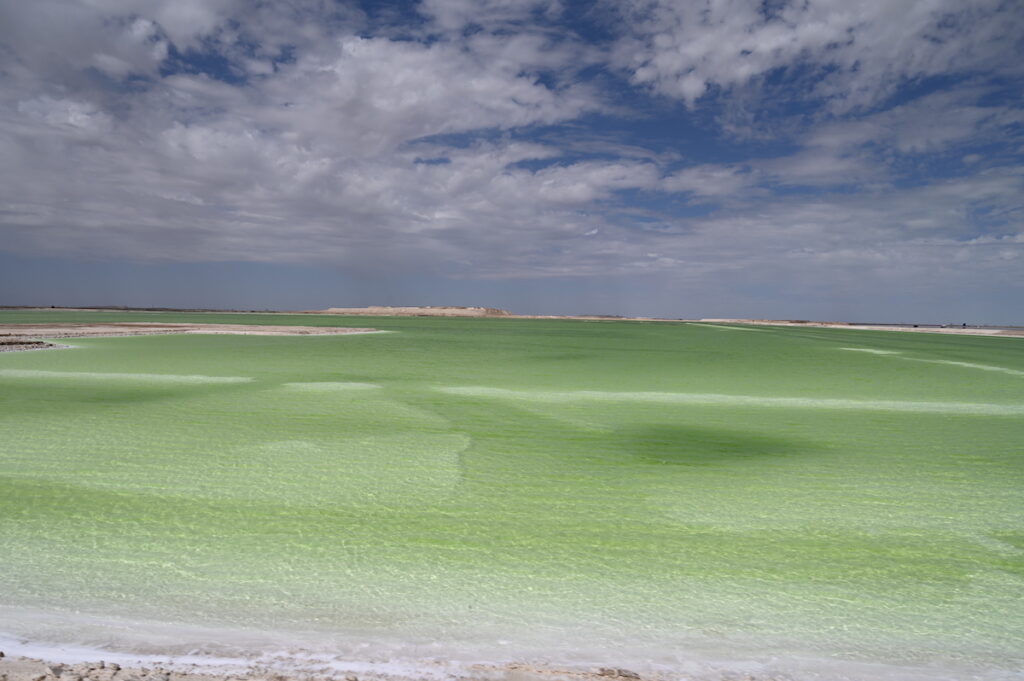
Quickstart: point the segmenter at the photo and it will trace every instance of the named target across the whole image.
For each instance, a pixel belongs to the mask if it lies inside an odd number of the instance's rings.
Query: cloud
[[[152,20],[127,14],[114,19],[83,5],[52,0],[41,0],[31,3],[6,3],[0,9],[0,52],[4,56],[6,79],[31,79],[36,85],[54,89],[60,88],[97,90],[101,85],[103,76],[120,78],[129,74],[154,76],[167,53],[168,44]]]
[[[569,9],[557,3],[427,0],[410,12],[368,12],[328,0],[277,3],[109,0],[39,2],[0,5],[0,225],[4,251],[26,254],[147,261],[323,263],[377,278],[390,271],[469,279],[664,277],[671,281],[724,286],[735,280],[766,291],[765,282],[857,281],[934,276],[965,280],[972,271],[1001,286],[1020,279],[1022,174],[1019,153],[1022,116],[1009,40],[1023,13],[997,3],[778,3],[723,1],[676,3],[624,0],[607,25],[572,23]]]
[[[726,90],[766,79],[778,70],[788,70],[790,77],[807,81],[805,97],[827,99],[833,111],[863,109],[880,104],[907,80],[947,74],[968,74],[980,71],[1021,74],[1020,62],[1009,62],[1006,56],[1019,52],[1019,36],[1024,30],[1024,14],[1010,10],[1002,0],[983,0],[965,5],[957,0],[905,3],[838,0],[768,3],[747,0],[706,0],[702,2],[672,2],[665,0],[617,0],[613,3],[623,22],[612,60],[632,81],[667,96],[683,100],[691,106],[716,88]]]
[[[887,147],[901,153],[914,154],[941,151],[950,146],[970,141],[995,141],[1004,138],[1010,126],[1024,123],[1024,112],[1017,108],[998,105],[979,106],[977,102],[989,94],[986,88],[968,87],[950,91],[936,92],[871,115],[847,119],[817,127],[806,141],[811,146],[836,149],[849,149],[868,144]]]
[[[106,19],[123,20],[124,17],[149,17],[145,21],[159,26],[168,39],[182,49],[194,46],[200,38],[211,33],[231,16],[239,7],[239,0],[126,0],[86,0],[80,4],[91,9],[94,15]],[[65,6],[69,3],[58,3]]]
[[[45,94],[56,80],[53,64],[25,38],[4,43],[24,68],[8,81],[2,116],[4,150],[20,164],[3,166],[7,248],[41,253],[141,258],[273,260],[365,259],[369,251],[384,252],[390,239],[404,238],[411,252],[450,252],[442,243],[427,244],[416,232],[453,229],[444,217],[494,214],[542,196],[541,204],[571,204],[598,198],[631,182],[611,166],[531,173],[508,168],[512,163],[553,154],[548,148],[511,141],[430,150],[453,160],[442,167],[415,163],[423,138],[503,130],[561,122],[602,107],[586,85],[544,85],[524,65],[557,66],[560,59],[543,53],[544,42],[530,36],[430,42],[361,37],[342,31],[241,84],[186,70],[151,80],[129,91],[109,82],[62,89],[63,96]],[[81,8],[82,46],[58,61],[67,86],[100,44],[147,44],[150,51],[116,74],[153,74],[160,65],[151,43],[160,42],[181,51],[210,40],[231,57],[234,43],[224,27],[236,22],[238,34],[259,35],[274,22],[293,21],[292,34],[307,22],[302,12],[231,16],[232,4],[154,4],[146,16],[110,16],[117,7],[142,13],[145,7],[96,2],[91,13]],[[42,6],[19,15],[38,40],[50,18]]]
[[[518,25],[535,17],[555,18],[563,11],[562,2],[546,0],[423,0],[419,7],[419,12],[430,19],[436,28],[446,31],[460,31],[471,25],[489,29],[506,28],[511,25]]]
[[[356,146],[377,150],[420,137],[495,128],[502,129],[564,121],[598,105],[586,87],[571,87],[563,90],[551,89],[499,62],[482,61],[454,45],[439,43],[430,45],[408,42],[350,37],[340,41],[335,52],[301,60],[261,88],[279,104],[277,110],[266,112],[270,121],[293,126],[294,130],[318,137],[326,134],[346,143],[346,150]]]
[[[747,168],[736,165],[706,164],[680,170],[665,178],[662,183],[662,190],[669,192],[684,192],[691,193],[699,197],[719,197],[732,196],[744,191],[748,191],[757,181],[757,176]]]

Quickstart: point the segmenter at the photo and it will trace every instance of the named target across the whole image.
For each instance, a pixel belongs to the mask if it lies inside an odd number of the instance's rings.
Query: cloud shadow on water
[[[818,453],[824,449],[805,440],[723,428],[665,425],[657,425],[621,430],[619,434],[627,444],[626,450],[636,455],[639,460],[647,464],[677,466],[702,466],[747,463]]]

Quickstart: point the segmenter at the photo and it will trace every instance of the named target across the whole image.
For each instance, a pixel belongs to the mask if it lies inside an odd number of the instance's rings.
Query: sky
[[[380,0],[0,0],[0,305],[115,305],[287,310],[369,305],[481,305],[527,314],[594,314],[1010,324],[1024,324],[1024,6],[1019,0]]]

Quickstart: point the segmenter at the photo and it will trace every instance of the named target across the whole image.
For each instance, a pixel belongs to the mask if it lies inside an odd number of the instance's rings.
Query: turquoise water
[[[603,664],[675,672],[803,660],[794,678],[815,678],[805,665],[884,664],[893,675],[918,668],[1002,678],[1024,664],[1024,339],[837,330],[542,320],[376,319],[318,316],[0,312],[0,322],[151,320],[373,326],[393,333],[334,337],[166,336],[73,340],[71,350],[0,354],[0,544],[6,557],[0,577],[0,630],[26,639],[145,651],[211,650],[237,652],[277,645],[383,659],[543,660],[553,664]]]

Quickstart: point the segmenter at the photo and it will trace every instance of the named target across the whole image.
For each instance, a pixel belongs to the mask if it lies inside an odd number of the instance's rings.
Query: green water
[[[73,340],[74,349],[0,354],[0,606],[0,633],[107,646],[143,646],[149,621],[202,626],[216,632],[253,632],[356,654],[594,661],[673,669],[695,659],[801,657],[1009,673],[1024,661],[1024,340],[882,332],[572,321],[349,318],[314,316],[33,312],[0,312],[0,323],[116,320],[371,326],[393,333],[326,337],[163,336]],[[96,615],[92,626],[68,631],[69,618]]]

